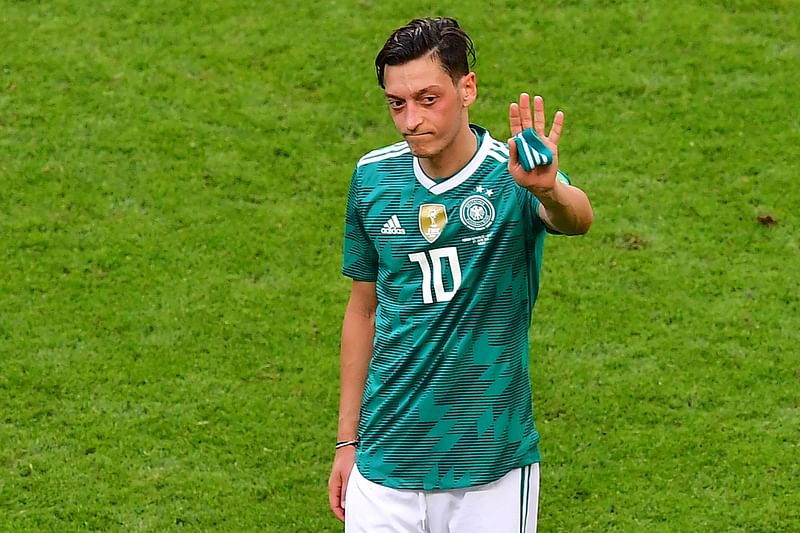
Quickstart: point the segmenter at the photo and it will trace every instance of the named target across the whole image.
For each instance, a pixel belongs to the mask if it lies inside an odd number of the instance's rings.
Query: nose
[[[421,125],[422,121],[422,115],[419,108],[412,102],[406,103],[405,123],[406,131],[413,132]]]

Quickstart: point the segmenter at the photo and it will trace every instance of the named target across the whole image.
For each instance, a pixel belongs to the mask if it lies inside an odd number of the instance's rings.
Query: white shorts
[[[345,508],[345,533],[535,533],[537,526],[539,487],[539,464],[531,465],[513,470],[497,481],[488,484],[465,489],[432,491],[402,490],[384,487],[365,479],[354,465],[347,486]]]

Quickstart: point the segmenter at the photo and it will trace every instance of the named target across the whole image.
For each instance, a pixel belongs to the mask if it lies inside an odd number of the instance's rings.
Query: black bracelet
[[[357,447],[359,442],[357,438],[353,440],[349,440],[341,441],[336,442],[335,449],[337,450],[344,447],[351,446]]]

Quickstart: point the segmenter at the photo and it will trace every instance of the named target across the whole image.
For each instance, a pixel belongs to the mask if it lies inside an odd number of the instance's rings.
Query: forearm
[[[587,196],[581,189],[556,180],[556,185],[549,191],[528,190],[536,195],[541,204],[540,215],[548,226],[564,234],[575,235],[586,233],[593,222],[593,211]]]
[[[337,440],[341,441],[355,439],[357,435],[361,402],[369,364],[373,351],[373,343],[375,328],[375,319],[374,310],[353,308],[353,305],[348,305],[343,324],[341,346],[340,387],[340,401]]]

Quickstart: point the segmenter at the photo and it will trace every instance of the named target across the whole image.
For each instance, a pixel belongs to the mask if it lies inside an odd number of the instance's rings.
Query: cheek
[[[402,123],[402,112],[395,111],[390,109],[390,114],[395,126],[399,128]]]
[[[460,101],[454,98],[451,99],[443,100],[436,103],[435,107],[438,115],[447,120],[451,120],[460,113],[461,110]]]
[[[444,102],[436,106],[435,114],[437,121],[439,130],[443,132],[448,131],[456,130],[460,128],[460,123],[459,119],[460,111],[460,107],[455,105],[451,102]]]

